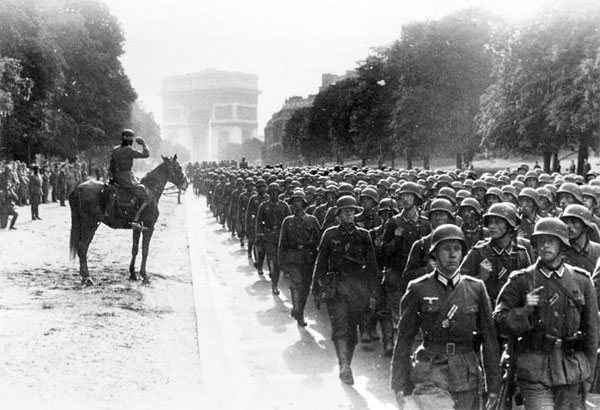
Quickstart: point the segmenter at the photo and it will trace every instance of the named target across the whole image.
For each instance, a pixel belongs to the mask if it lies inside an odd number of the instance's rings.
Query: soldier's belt
[[[521,343],[520,349],[524,351],[550,352],[553,350],[571,350],[577,347],[582,338],[578,337],[571,337],[564,339],[549,335],[544,335],[543,337],[525,338]]]
[[[455,343],[451,342],[447,343],[426,341],[425,340],[424,345],[426,351],[436,354],[444,354],[450,356],[457,354],[463,354],[468,353],[474,350],[474,346],[472,342],[468,343],[460,342],[462,343]]]

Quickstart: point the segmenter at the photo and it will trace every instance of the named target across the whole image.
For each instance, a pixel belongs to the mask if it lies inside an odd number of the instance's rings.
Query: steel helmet
[[[125,141],[133,141],[135,136],[135,134],[133,130],[129,129],[124,129],[121,134],[121,139]]]
[[[590,229],[594,229],[594,226],[592,222],[592,215],[591,211],[582,205],[576,204],[570,204],[564,209],[559,218],[564,222],[564,219],[570,217],[577,218]]]
[[[478,189],[483,189],[487,191],[488,187],[488,186],[484,180],[478,179],[473,182],[472,188],[473,190]]]
[[[535,204],[539,209],[540,205],[538,192],[533,188],[527,187],[522,189],[518,196],[520,200],[520,198],[528,198],[534,201]],[[534,171],[529,171],[532,172]]]
[[[378,194],[376,190],[372,188],[368,187],[364,188],[360,194],[359,200],[360,199],[364,198],[362,197],[367,197],[372,199],[377,204],[379,201]]]
[[[360,210],[359,209],[357,201],[355,197],[351,195],[344,195],[337,199],[336,204],[336,214],[338,214],[342,209],[351,208],[355,210],[356,211]]]
[[[490,217],[495,216],[504,219],[514,230],[520,222],[520,219],[517,214],[517,209],[514,204],[507,202],[501,202],[492,205],[483,217],[484,224],[487,225]]]
[[[295,189],[292,193],[290,197],[290,201],[292,201],[297,198],[303,199],[302,200],[305,206],[308,204],[307,199],[305,192],[301,189]]]
[[[491,196],[496,196],[499,200],[501,203],[503,200],[503,194],[501,189],[497,187],[494,186],[487,189],[486,193],[484,196],[484,202],[487,202],[487,199]]]
[[[539,182],[543,184],[547,184],[552,182],[552,178],[549,174],[543,173],[539,175],[538,180]]]
[[[480,217],[481,215],[481,205],[478,200],[474,198],[468,197],[470,198],[465,198],[461,203],[459,207],[459,213],[462,208],[469,207],[473,208]]]
[[[484,181],[487,187],[494,187],[498,186],[498,179],[492,176],[486,176],[484,179]]]
[[[433,232],[431,236],[431,244],[429,250],[430,257],[440,243],[446,240],[457,240],[461,243],[463,250],[463,258],[465,255],[467,250],[466,239],[464,234],[462,230],[457,226],[453,224],[443,224],[436,228]]]
[[[281,187],[280,187],[279,183],[275,182],[273,182],[268,185],[268,189],[269,191],[274,190],[281,191]]]
[[[381,211],[393,211],[393,203],[391,198],[385,198],[380,201],[379,200],[378,208],[378,212]]]
[[[452,203],[452,205],[456,205],[456,193],[453,188],[447,187],[442,187],[438,192],[437,196],[435,197],[445,199]]]
[[[544,187],[540,187],[536,189],[536,190],[540,199],[542,198],[546,198],[549,202],[553,204],[554,202],[554,195],[552,191]]]
[[[581,186],[582,198],[588,196],[593,198],[596,204],[597,204],[598,200],[597,199],[597,195],[596,191],[593,186],[589,185],[583,185]]]
[[[354,193],[354,186],[348,183],[343,182],[341,183],[340,184],[338,190],[339,195],[343,196],[346,195],[353,195]]]
[[[456,192],[456,195],[457,201],[460,205],[464,199],[468,198],[472,198],[472,194],[468,191],[464,189],[461,189]]]
[[[256,187],[267,187],[267,184],[265,180],[261,178],[256,181]]]
[[[423,197],[419,185],[413,182],[404,182],[401,186],[399,190],[395,191],[398,196],[402,194],[408,193],[413,194],[416,198],[418,203],[422,203],[423,199]]]
[[[564,193],[571,194],[580,205],[583,201],[581,188],[576,184],[572,182],[564,182],[557,191],[557,195],[563,194]]]
[[[501,190],[504,195],[510,195],[516,199],[518,198],[517,188],[514,186],[510,185],[506,185],[502,187]]]
[[[452,220],[455,220],[453,205],[451,202],[444,198],[435,198],[431,203],[429,211],[430,216],[432,212],[437,211],[445,212],[449,215]]]
[[[541,235],[548,235],[553,236],[559,239],[565,246],[569,247],[570,245],[568,237],[568,229],[566,225],[562,220],[558,218],[548,217],[544,217],[539,219],[535,226],[531,238],[532,243],[535,247],[535,242],[537,237]]]
[[[533,171],[527,171],[525,175],[525,180],[530,179],[535,179],[537,182],[539,177],[537,173],[537,172]]]
[[[311,194],[316,195],[317,188],[311,184],[304,189],[304,192],[307,194]]]
[[[458,191],[464,188],[464,184],[460,181],[453,181],[451,185],[452,185],[452,188],[456,191]]]

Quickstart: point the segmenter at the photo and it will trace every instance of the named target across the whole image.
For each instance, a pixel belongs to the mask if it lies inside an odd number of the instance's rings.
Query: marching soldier
[[[256,217],[260,204],[269,201],[269,196],[266,192],[267,185],[265,179],[259,179],[256,183],[256,193],[249,199],[245,216],[245,230],[248,241],[248,247],[249,257],[252,250],[254,257],[254,265],[257,270],[259,275],[263,275],[263,265],[265,256],[264,251],[256,242]]]
[[[256,220],[256,242],[260,249],[263,249],[266,255],[270,278],[272,283],[272,294],[279,295],[278,285],[280,272],[278,257],[278,246],[281,227],[284,219],[291,214],[289,206],[283,201],[278,198],[281,189],[278,183],[274,182],[268,185],[268,189],[270,200],[259,205]],[[258,267],[262,268],[262,264]]]
[[[484,217],[484,224],[489,230],[490,238],[478,242],[467,254],[461,266],[461,274],[472,276],[480,279],[485,283],[490,299],[494,302],[500,290],[511,272],[531,265],[532,261],[530,246],[527,240],[515,236],[518,223],[517,209],[511,203],[503,202],[492,205]]]
[[[238,235],[240,242],[240,246],[243,247],[244,245],[244,240],[246,237],[246,229],[245,220],[246,212],[250,199],[254,193],[254,181],[251,177],[247,177],[245,181],[245,190],[239,195],[238,200],[238,211],[237,216]],[[252,250],[249,240],[248,252],[248,258],[252,258]]]
[[[393,314],[397,315],[398,307],[403,293],[401,287],[401,275],[405,268],[411,248],[414,242],[431,232],[430,225],[428,219],[420,214],[417,207],[422,204],[423,198],[419,186],[411,182],[405,182],[397,192],[402,211],[387,222],[384,229],[382,250],[388,261],[386,268],[385,280]]]
[[[584,205],[571,204],[566,207],[560,216],[560,218],[566,225],[568,229],[567,233],[569,241],[570,247],[563,251],[564,261],[570,265],[578,267],[586,271],[591,275],[593,273],[600,256],[600,244],[590,241],[589,235],[594,229],[591,212]]]
[[[518,235],[530,241],[536,222],[540,219],[538,215],[538,209],[540,208],[539,195],[535,188],[527,187],[522,189],[518,196],[519,203],[520,219],[518,230]],[[529,171],[531,172],[536,173],[533,171]]]
[[[339,225],[330,228],[324,233],[318,248],[318,253],[315,265],[312,287],[312,292],[318,305],[322,299],[327,303],[332,329],[332,337],[340,368],[339,376],[342,382],[350,385],[354,383],[351,367],[352,356],[358,340],[357,327],[364,319],[365,314],[375,306],[375,296],[378,274],[373,245],[368,232],[356,226],[353,219],[358,209],[357,200],[351,196],[342,196],[336,202],[338,215],[341,221]]]
[[[305,193],[301,190],[295,190],[290,197],[293,215],[287,217],[283,220],[279,242],[279,259],[282,269],[288,274],[293,308],[290,316],[297,320],[298,325],[303,327],[307,325],[304,319],[304,310],[310,290],[317,248],[322,234],[317,220],[314,216],[306,214],[305,209],[308,204]]]
[[[404,408],[404,398],[410,394],[421,409],[463,409],[468,410],[480,408],[482,398],[479,390],[483,379],[481,367],[485,368],[485,378],[489,407],[496,401],[500,378],[499,365],[499,349],[492,319],[492,308],[484,283],[477,279],[462,275],[458,269],[466,249],[465,236],[456,225],[446,224],[436,228],[433,233],[429,250],[436,266],[433,272],[410,282],[401,303],[398,338],[394,350],[391,371],[391,385],[400,408]],[[420,330],[424,341],[413,354],[413,343]],[[475,350],[474,336],[478,334],[481,340],[481,357]]]
[[[563,250],[569,247],[568,227],[558,218],[541,218],[536,224],[532,237],[533,244],[539,257],[536,263],[527,268],[513,273],[500,293],[493,316],[500,332],[517,339],[517,358],[514,362],[517,386],[524,401],[525,409],[585,409],[585,397],[592,381],[594,364],[596,360],[599,337],[598,305],[592,282],[588,273],[563,262]]]

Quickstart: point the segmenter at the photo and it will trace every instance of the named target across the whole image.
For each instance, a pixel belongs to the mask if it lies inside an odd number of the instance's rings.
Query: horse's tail
[[[82,212],[79,199],[80,195],[80,191],[79,187],[76,187],[69,196],[69,202],[71,214],[71,221],[70,244],[70,255],[72,259],[76,258],[78,246],[81,236],[81,212]]]

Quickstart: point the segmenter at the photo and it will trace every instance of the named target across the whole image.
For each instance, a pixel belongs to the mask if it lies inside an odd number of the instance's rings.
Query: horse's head
[[[167,181],[168,181],[176,185],[178,189],[185,191],[187,189],[188,183],[187,179],[184,174],[181,166],[177,160],[177,155],[174,155],[173,158],[162,156],[163,162],[167,168]]]

